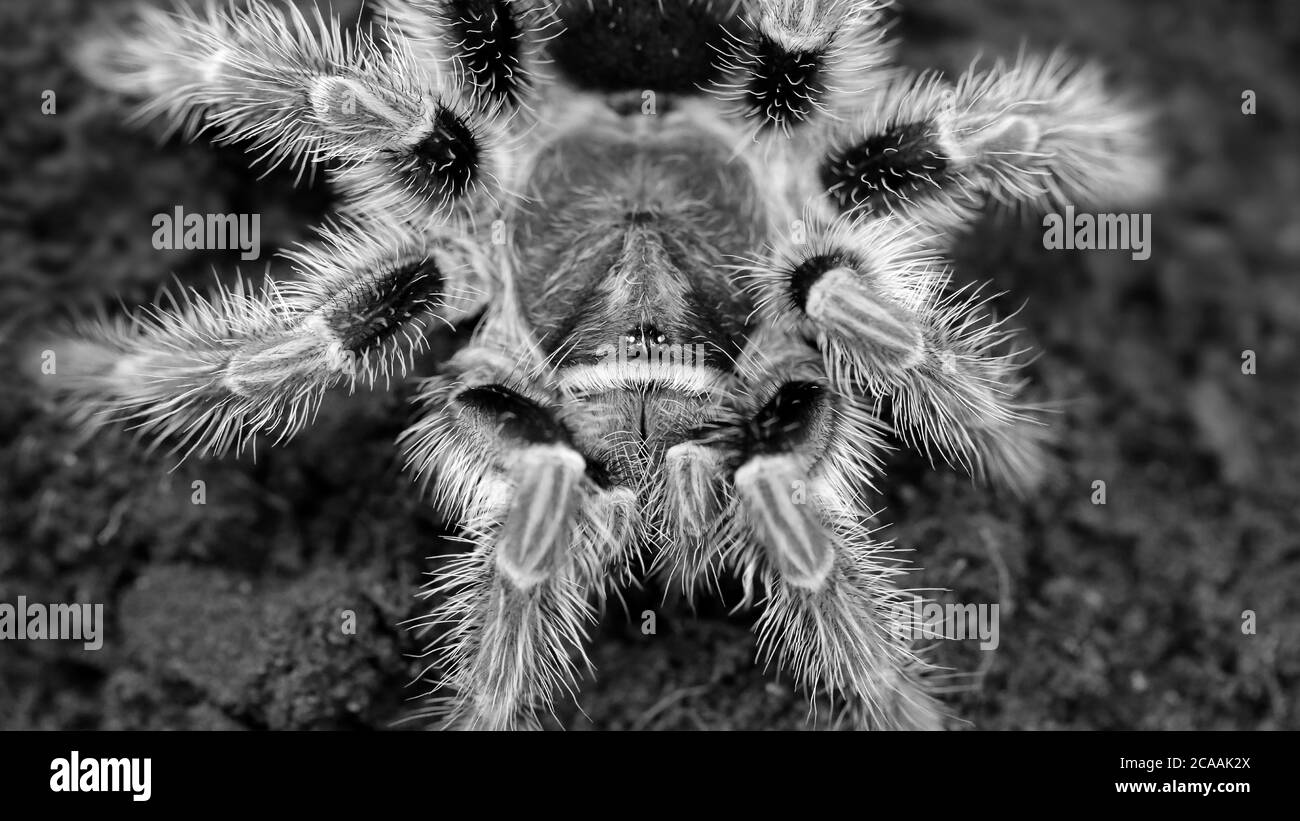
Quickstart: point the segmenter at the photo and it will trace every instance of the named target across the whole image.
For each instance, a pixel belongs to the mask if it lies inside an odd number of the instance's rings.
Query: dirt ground
[[[1154,254],[1143,263],[1122,252],[1043,251],[1039,225],[984,224],[960,245],[961,277],[992,280],[1040,357],[1030,369],[1034,398],[1059,405],[1051,482],[1027,501],[997,493],[913,458],[897,457],[887,492],[886,536],[915,550],[916,584],[951,589],[955,601],[1001,603],[1000,649],[988,654],[949,641],[936,649],[956,727],[1047,729],[1300,729],[1300,214],[1299,5],[1291,2],[1060,0],[909,0],[899,21],[905,63],[961,71],[977,53],[990,57],[1058,46],[1102,62],[1157,109],[1170,186],[1153,211]],[[183,143],[124,124],[120,103],[90,87],[68,68],[64,48],[95,5],[67,0],[6,0],[0,13],[0,269],[0,600],[104,602],[109,624],[104,649],[90,654],[69,642],[0,643],[0,728],[387,728],[410,707],[417,642],[398,625],[424,608],[413,596],[448,530],[401,471],[392,442],[409,415],[404,390],[329,396],[315,425],[288,446],[244,458],[180,464],[112,432],[85,437],[55,414],[32,381],[30,339],[68,313],[151,301],[169,273],[196,285],[237,266],[235,253],[153,251],[149,218],[160,211],[261,212],[264,249],[300,242],[330,205],[323,185],[295,189],[288,175],[249,173],[239,152]],[[748,619],[714,603],[693,614],[646,591],[607,611],[591,652],[599,674],[555,720],[572,729],[800,728],[809,708],[783,675],[755,667]],[[639,612],[658,610],[657,634],[641,635]],[[357,614],[355,636],[339,630],[340,611]],[[1242,90],[1257,93],[1257,114],[1241,113]],[[57,114],[41,114],[43,91],[56,92]],[[1241,373],[1244,350],[1256,353],[1257,374]],[[206,505],[191,504],[194,481],[206,483]],[[1096,480],[1106,482],[1107,504],[1092,504]],[[1245,610],[1256,614],[1256,633],[1242,633]]]

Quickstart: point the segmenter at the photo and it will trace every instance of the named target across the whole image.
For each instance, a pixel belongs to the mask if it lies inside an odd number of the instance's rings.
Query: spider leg
[[[952,83],[935,74],[897,75],[845,122],[827,124],[799,175],[806,187],[799,193],[816,202],[828,197],[833,211],[861,216],[901,213],[929,230],[945,233],[969,226],[986,202],[1037,210],[1073,204],[1081,208],[1143,202],[1159,190],[1161,173],[1148,143],[1149,117],[1133,102],[1107,89],[1098,66],[1075,63],[1056,53],[1049,57],[1022,56],[1013,63],[999,62],[985,72],[973,67]]]
[[[401,437],[409,466],[417,477],[436,488],[439,506],[462,519],[470,549],[439,570],[424,593],[442,601],[416,627],[451,626],[427,648],[435,667],[441,669],[429,714],[455,727],[491,729],[536,728],[538,712],[549,710],[560,691],[574,693],[579,667],[588,664],[583,648],[586,628],[597,616],[592,601],[601,599],[608,568],[629,539],[628,521],[635,516],[635,494],[608,485],[602,467],[579,453],[555,411],[558,398],[536,369],[521,366],[529,354],[508,354],[485,347],[470,347],[449,364],[454,375],[427,380],[420,396],[425,415]],[[455,690],[452,696],[438,696],[445,689]]]
[[[261,0],[253,0],[243,10],[211,3],[170,12],[142,5],[130,25],[85,38],[76,57],[86,77],[102,87],[140,100],[139,115],[159,119],[190,137],[208,133],[217,143],[246,143],[258,162],[294,164],[300,174],[319,163],[338,165],[334,180],[356,211],[410,216],[494,195],[509,155],[502,116],[474,106],[416,58],[411,42],[391,31],[383,49],[365,31],[345,32],[336,18],[325,19],[317,9],[311,20],[291,4],[278,9]]]
[[[852,108],[873,85],[878,73],[893,56],[880,11],[886,4],[874,0],[753,0],[747,7],[747,32],[732,32],[716,60],[724,75],[710,90],[730,106],[733,113],[750,121],[757,137],[776,134],[786,138],[812,121],[832,119]]]
[[[212,455],[243,448],[258,431],[273,435],[278,442],[289,438],[310,422],[326,389],[341,384],[374,384],[405,373],[432,323],[458,318],[467,269],[479,264],[469,243],[450,237],[438,242],[398,230],[358,229],[354,226],[323,230],[321,242],[292,255],[301,279],[290,282],[266,281],[260,289],[244,279],[204,296],[193,290],[168,297],[169,305],[145,308],[124,317],[81,321],[69,337],[51,344],[60,364],[52,387],[90,425],[126,420],[143,438],[174,443],[173,453]]]
[[[483,110],[528,108],[532,91],[540,82],[541,47],[558,23],[551,4],[537,0],[381,0],[380,9],[421,54],[428,54],[435,70],[453,75],[463,94]]]
[[[758,603],[764,607],[757,623],[760,656],[790,670],[810,696],[830,692],[846,707],[842,715],[856,727],[935,728],[941,723],[937,705],[924,691],[921,676],[924,666],[912,652],[905,630],[912,626],[892,579],[906,570],[893,550],[870,539],[859,494],[880,472],[879,454],[884,448],[884,426],[854,398],[837,394],[821,374],[820,362],[805,356],[755,375],[755,409],[736,426],[719,426],[688,447],[709,454],[700,463],[719,467],[706,475],[720,500],[719,522],[711,539],[700,547],[706,554],[678,564],[689,586],[692,574],[716,573],[716,564],[739,575],[746,593],[742,606]]]
[[[839,390],[881,398],[901,436],[931,457],[936,454],[978,476],[989,475],[1018,491],[1028,490],[1041,478],[1043,428],[1034,421],[1033,408],[1015,401],[1021,385],[1016,375],[1023,352],[1005,349],[1014,336],[1001,321],[986,320],[981,309],[985,300],[966,289],[946,293],[948,277],[928,238],[891,218],[865,222],[838,220],[826,226],[814,226],[808,243],[790,245],[778,253],[774,262],[753,272],[750,283],[758,302],[771,321],[816,344],[823,354],[826,370]]]

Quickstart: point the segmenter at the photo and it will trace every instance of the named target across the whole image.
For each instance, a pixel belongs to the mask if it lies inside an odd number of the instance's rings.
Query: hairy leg
[[[892,55],[880,12],[884,4],[868,0],[754,0],[748,4],[744,31],[733,32],[717,60],[725,76],[710,89],[728,104],[734,114],[747,120],[757,136],[775,134],[785,138],[817,121],[830,120],[853,109],[870,89],[887,75],[880,73]]]
[[[934,728],[941,722],[936,704],[924,691],[920,677],[924,667],[911,652],[905,630],[911,624],[892,579],[905,570],[895,551],[870,539],[862,494],[879,474],[885,428],[859,401],[837,392],[825,378],[816,354],[801,343],[768,329],[760,331],[738,366],[751,388],[733,420],[717,422],[669,451],[665,476],[670,519],[685,538],[668,546],[663,562],[673,569],[688,593],[725,571],[739,576],[746,594],[742,606],[757,604],[763,608],[757,623],[762,657],[789,670],[810,696],[832,695],[841,718],[857,727]]]
[[[88,78],[103,87],[140,100],[139,114],[160,119],[189,136],[208,133],[215,141],[246,143],[259,160],[274,165],[289,161],[302,172],[324,162],[336,164],[335,179],[355,211],[405,216],[472,203],[495,194],[508,163],[507,134],[500,114],[474,106],[449,80],[428,69],[414,54],[411,42],[391,31],[383,48],[364,31],[344,31],[336,18],[326,19],[317,11],[311,20],[291,5],[277,8],[261,0],[253,0],[243,10],[209,4],[170,12],[142,5],[129,27],[86,38],[76,56]]]
[[[415,47],[435,71],[453,76],[462,93],[481,110],[489,112],[499,109],[528,109],[533,91],[540,83],[541,47],[559,28],[551,3],[540,0],[382,0],[379,9]]]
[[[816,344],[823,354],[827,373],[842,392],[873,397],[883,404],[901,436],[931,457],[936,455],[978,476],[988,475],[1013,489],[1026,490],[1038,481],[1042,468],[1041,448],[1044,431],[1034,418],[1034,408],[1016,401],[1021,385],[1016,375],[1023,353],[1008,347],[1014,335],[1001,322],[985,318],[978,293],[947,291],[947,275],[928,238],[891,218],[860,223],[841,219],[824,226],[814,222],[808,242],[782,248],[771,263],[755,270],[749,281],[764,314],[789,333]]]
[[[480,344],[465,350],[450,363],[451,375],[427,381],[420,397],[425,415],[401,437],[410,467],[421,480],[435,483],[439,505],[464,520],[469,549],[439,570],[425,592],[440,602],[417,626],[451,625],[427,649],[440,673],[427,714],[452,727],[507,729],[536,726],[538,712],[550,709],[560,691],[573,692],[580,666],[587,662],[582,646],[587,625],[594,620],[609,566],[618,562],[629,537],[626,522],[635,515],[635,496],[628,490],[609,486],[602,466],[579,454],[558,414],[559,395],[551,388],[542,362],[529,351]]]
[[[300,278],[291,282],[266,281],[259,290],[243,279],[204,296],[192,291],[115,319],[83,320],[67,336],[49,344],[56,353],[59,370],[49,384],[90,425],[124,420],[156,444],[171,442],[173,453],[211,455],[242,448],[261,432],[283,442],[310,422],[325,390],[340,384],[374,384],[405,373],[414,355],[422,349],[429,325],[456,317],[475,252],[457,239],[434,241],[396,230],[344,228],[324,231],[320,243],[293,255]]]
[[[946,234],[969,225],[986,202],[1038,210],[1070,204],[1082,207],[1142,202],[1154,194],[1160,186],[1160,170],[1148,145],[1149,118],[1135,102],[1107,89],[1097,66],[1073,63],[1058,54],[1049,57],[1023,56],[1013,63],[998,63],[988,70],[971,69],[952,83],[936,74],[897,75],[843,123],[828,123],[800,174],[806,186],[800,193],[815,202],[830,202],[827,211],[872,217],[897,212],[930,231]]]

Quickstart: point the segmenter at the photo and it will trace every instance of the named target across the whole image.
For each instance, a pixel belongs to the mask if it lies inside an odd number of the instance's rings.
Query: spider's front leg
[[[1034,420],[1034,408],[1016,402],[1020,352],[1006,348],[1013,335],[1000,322],[983,318],[978,294],[946,291],[948,276],[931,250],[931,239],[892,219],[853,223],[842,219],[827,225],[813,224],[808,242],[783,248],[771,264],[755,271],[750,281],[762,310],[772,322],[819,346],[833,383],[845,394],[866,394],[887,405],[900,435],[929,455],[937,454],[978,476],[989,475],[1014,489],[1025,491],[1038,481],[1042,468],[1042,427]]]
[[[476,345],[459,354],[449,366],[455,375],[428,380],[420,396],[426,414],[401,437],[410,468],[425,482],[433,481],[442,507],[462,519],[471,549],[437,572],[424,594],[442,601],[417,627],[447,627],[428,649],[441,673],[428,714],[453,727],[491,729],[536,728],[538,712],[549,710],[560,691],[574,692],[587,626],[596,618],[592,600],[602,597],[607,570],[626,546],[636,502],[630,490],[610,487],[602,466],[579,453],[557,412],[558,394],[547,387],[544,368],[532,357]],[[437,695],[445,688],[456,691],[450,697]]]
[[[319,163],[330,163],[337,184],[358,214],[406,217],[446,208],[473,214],[480,199],[494,197],[508,172],[510,134],[500,107],[482,106],[416,56],[412,42],[393,30],[382,47],[366,31],[344,32],[337,19],[308,18],[291,5],[279,8],[253,0],[243,10],[211,4],[169,12],[142,5],[130,25],[84,39],[76,57],[91,82],[140,101],[139,112],[191,137],[205,132],[218,142],[246,143],[258,159],[273,165],[288,161],[303,171]]]
[[[427,239],[397,230],[370,229],[325,230],[321,242],[293,255],[301,279],[290,282],[267,281],[259,292],[243,280],[205,296],[193,291],[170,299],[170,306],[145,308],[125,317],[80,322],[70,335],[50,343],[59,367],[49,383],[77,417],[94,426],[122,420],[156,444],[168,441],[185,454],[213,455],[245,446],[256,433],[267,433],[282,442],[311,421],[325,390],[340,384],[372,384],[404,373],[425,343],[425,333],[434,322],[458,319],[479,278],[475,251],[460,238]]]
[[[746,592],[744,604],[759,603],[764,609],[757,622],[762,657],[789,669],[810,697],[825,692],[835,697],[849,723],[861,728],[938,729],[942,720],[936,703],[924,690],[920,675],[924,667],[911,651],[909,637],[912,624],[892,579],[905,570],[893,551],[871,539],[865,523],[868,517],[859,494],[878,473],[884,428],[863,406],[833,390],[815,359],[757,376],[757,406],[738,425],[714,427],[669,455],[698,467],[698,474],[668,498],[690,497],[687,489],[705,485],[722,500],[713,538],[684,549],[699,551],[692,559],[676,563],[687,586],[721,566],[739,575]],[[682,469],[668,473],[668,483],[681,482]],[[692,518],[696,510],[689,506],[675,515]],[[800,343],[787,339],[783,344],[794,351]]]

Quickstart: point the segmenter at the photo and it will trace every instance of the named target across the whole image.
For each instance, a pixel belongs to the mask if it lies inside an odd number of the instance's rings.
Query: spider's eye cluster
[[[625,339],[628,345],[633,346],[664,345],[668,343],[668,335],[654,326],[644,325],[640,327],[629,330],[625,333]]]

